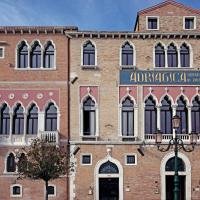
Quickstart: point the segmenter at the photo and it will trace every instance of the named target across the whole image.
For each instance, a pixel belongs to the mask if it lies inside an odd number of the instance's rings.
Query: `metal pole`
[[[179,182],[178,167],[178,144],[177,133],[174,140],[175,144],[174,143],[175,147],[174,150],[175,156],[174,171],[175,171],[174,178],[174,192],[173,190],[174,194],[174,200],[179,200]]]

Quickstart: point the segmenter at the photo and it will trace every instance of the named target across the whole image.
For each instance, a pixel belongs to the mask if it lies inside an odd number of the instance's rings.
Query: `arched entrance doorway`
[[[174,153],[170,153],[163,158],[161,165],[161,200],[172,200],[173,198],[173,194],[174,184],[173,179],[174,181]],[[180,195],[179,200],[191,200],[191,168],[189,160],[184,154],[180,153],[179,152],[178,163],[179,177],[179,181]]]
[[[109,156],[107,156],[107,158],[98,162],[95,169],[95,177],[96,181],[95,182],[96,186],[95,197],[96,200],[123,200],[123,170],[121,164],[116,160]]]

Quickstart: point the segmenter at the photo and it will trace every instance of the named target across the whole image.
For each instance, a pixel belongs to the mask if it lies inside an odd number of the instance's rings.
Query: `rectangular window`
[[[128,154],[126,155],[125,156],[125,164],[128,165],[137,165],[137,155],[135,154]]]
[[[4,47],[0,47],[0,59],[4,58]]]
[[[56,195],[56,186],[53,185],[49,185],[47,189],[48,195],[50,197],[55,197]]]
[[[81,155],[81,164],[84,165],[91,165],[92,163],[91,155],[89,154],[84,154],[86,155]]]
[[[184,29],[187,30],[192,30],[196,29],[196,22],[195,17],[184,17]]]
[[[158,17],[147,17],[147,29],[150,30],[158,30],[159,28],[159,26]]]

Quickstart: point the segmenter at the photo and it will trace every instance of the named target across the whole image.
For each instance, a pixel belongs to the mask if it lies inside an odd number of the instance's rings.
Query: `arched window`
[[[161,104],[160,114],[161,128],[161,132],[167,134],[172,134],[172,112],[171,103],[168,97],[166,96],[165,96],[161,103],[162,105]]]
[[[177,103],[178,105],[176,109],[176,114],[181,118],[181,122],[180,126],[177,131],[178,131],[178,134],[187,134],[188,132],[188,111],[186,106],[186,102],[183,97],[182,95],[178,100]]]
[[[50,42],[48,42],[45,49],[44,54],[44,60],[43,58],[44,62],[44,68],[53,68],[55,67],[54,64],[55,55],[54,48],[53,44]]]
[[[10,119],[9,106],[8,108],[7,104],[3,104],[3,105],[1,109],[1,113],[0,128],[0,134],[8,135],[10,132]]]
[[[93,98],[89,97],[83,102],[83,135],[95,135],[96,129],[96,117],[95,102],[91,99]]]
[[[198,97],[195,97],[195,98],[192,103],[192,111],[191,109],[192,115],[192,131],[197,132],[195,133],[200,133],[200,101]]]
[[[57,131],[57,109],[53,103],[49,103],[49,104],[45,111],[45,131]]]
[[[174,165],[175,161],[175,157],[173,157],[169,159],[166,164],[165,169],[167,171],[173,171],[174,173],[175,169],[174,170],[175,163]],[[182,159],[178,157],[178,171],[181,171],[179,172],[184,171],[185,171],[185,164]]]
[[[168,67],[178,67],[178,55],[176,46],[174,44],[170,44],[168,47],[167,53],[168,63]]]
[[[23,134],[24,132],[24,111],[23,107],[19,104],[18,103],[15,109],[14,108],[13,119],[13,134]]]
[[[163,46],[159,43],[155,48],[155,67],[165,67],[165,51]]]
[[[95,65],[95,46],[90,42],[92,41],[90,41],[86,42],[83,46],[83,65]]]
[[[38,109],[36,105],[34,104],[33,104],[28,111],[27,120],[27,134],[37,134],[38,132]]]
[[[18,68],[27,68],[28,66],[28,48],[27,44],[23,41],[22,41],[18,49]]]
[[[107,161],[107,162],[102,164],[99,169],[99,174],[118,174],[119,172],[117,165],[109,161]]]
[[[149,97],[145,102],[145,134],[154,134],[156,132],[157,126],[157,116],[156,103],[153,98],[154,97],[150,96]]]
[[[38,41],[36,41],[33,46],[31,51],[30,58],[31,63],[30,61],[30,67],[33,68],[40,68],[41,66],[41,47]]]
[[[122,61],[121,65],[124,66],[128,65],[132,66],[133,64],[133,47],[128,43],[130,42],[126,42],[122,47],[122,53],[121,57]]]
[[[185,44],[183,44],[180,48],[180,55],[181,63],[181,67],[190,67],[190,51],[189,47]]]
[[[10,153],[8,157],[7,158],[7,164],[6,168],[7,166],[6,171],[9,172],[15,172],[16,170],[16,168],[15,157],[13,153]]]
[[[129,98],[131,97],[127,97],[122,103],[122,135],[125,136],[133,136],[134,134],[134,106],[133,108],[134,104],[133,101]]]

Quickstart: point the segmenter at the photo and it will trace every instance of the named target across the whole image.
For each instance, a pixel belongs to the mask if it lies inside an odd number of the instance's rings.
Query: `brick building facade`
[[[172,137],[172,116],[178,115],[182,118],[181,126],[178,130],[178,135],[185,143],[189,144],[189,133],[193,132],[200,133],[200,102],[199,43],[200,11],[191,8],[174,1],[167,1],[139,12],[137,17],[134,31],[126,32],[111,32],[77,31],[71,33],[70,48],[70,76],[74,80],[70,87],[70,141],[71,151],[79,150],[70,160],[76,164],[75,170],[70,175],[70,199],[84,200],[117,199],[133,200],[142,199],[146,200],[173,199],[173,171],[174,153],[172,149],[164,153],[157,150],[154,134],[158,128],[163,134],[163,144],[167,144]],[[180,149],[179,160],[181,199],[196,200],[200,198],[199,187],[199,145],[192,153],[186,153]]]

